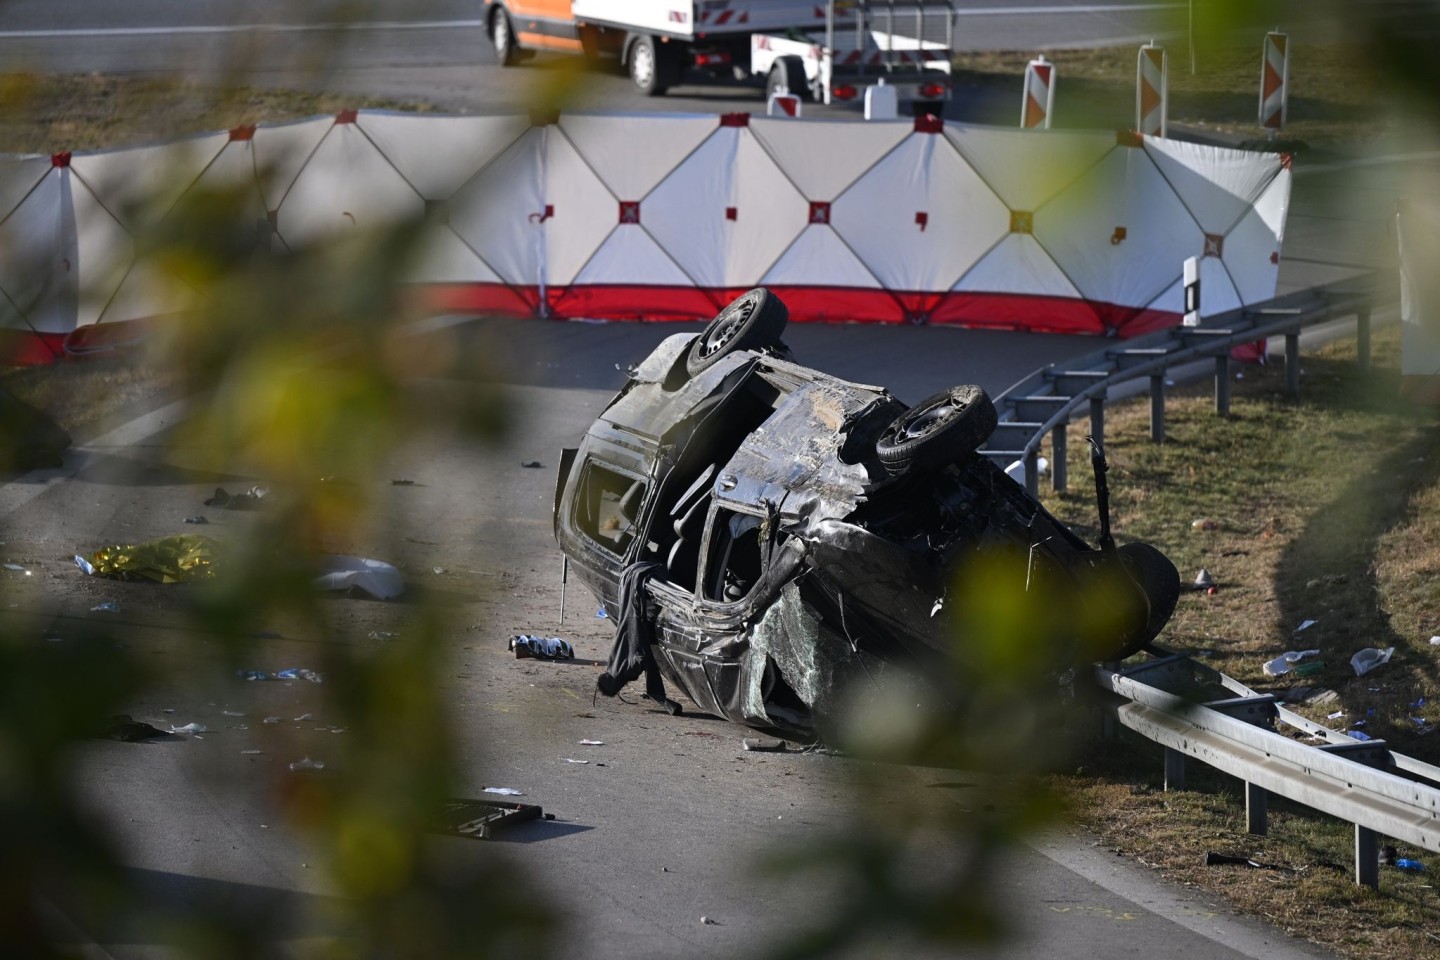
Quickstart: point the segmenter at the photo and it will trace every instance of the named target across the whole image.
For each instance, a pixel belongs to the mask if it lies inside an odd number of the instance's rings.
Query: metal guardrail
[[[1440,769],[1389,750],[1382,741],[1361,741],[1306,719],[1280,705],[1273,695],[1256,693],[1237,681],[1187,657],[1156,651],[1157,659],[1124,668],[1095,667],[1098,684],[1129,702],[1114,705],[1116,721],[1165,747],[1165,788],[1183,789],[1185,759],[1190,756],[1244,781],[1248,830],[1259,835],[1266,834],[1268,795],[1274,793],[1355,825],[1355,882],[1377,888],[1379,880],[1379,836],[1387,837],[1436,852],[1440,846]],[[1276,732],[1279,723],[1325,743],[1308,744]]]
[[[1229,359],[1233,347],[1283,334],[1285,340],[1287,390],[1299,395],[1299,334],[1305,328],[1354,315],[1357,321],[1358,361],[1362,368],[1369,367],[1371,311],[1398,301],[1398,288],[1393,272],[1378,272],[1294,293],[1211,317],[1195,327],[1173,327],[1125,342],[1110,341],[1106,347],[1068,362],[1039,369],[994,398],[1000,422],[980,453],[1003,467],[1020,460],[1025,466],[1025,486],[1032,496],[1038,493],[1037,455],[1047,434],[1052,440],[1051,476],[1057,492],[1066,489],[1067,426],[1078,407],[1089,405],[1090,435],[1103,442],[1105,401],[1111,388],[1142,377],[1150,377],[1152,440],[1163,441],[1165,374],[1176,366],[1214,358],[1216,410],[1221,416],[1229,412]]]

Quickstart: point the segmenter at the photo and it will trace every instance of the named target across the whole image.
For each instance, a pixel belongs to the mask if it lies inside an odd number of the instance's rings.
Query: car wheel
[[[757,287],[739,296],[717,314],[692,344],[686,361],[687,371],[693,377],[725,357],[739,350],[756,350],[779,346],[781,335],[788,321],[788,311],[782,301],[763,287]]]
[[[661,96],[674,81],[672,66],[668,55],[652,36],[640,35],[631,45],[628,60],[629,73],[633,83],[640,91],[648,96]]]
[[[1177,604],[1180,592],[1179,573],[1173,563],[1159,550],[1147,543],[1133,542],[1118,547],[1117,552],[1128,575],[1145,597],[1147,615],[1143,630],[1136,635],[1126,638],[1122,647],[1113,655],[1113,659],[1122,660],[1140,651],[1156,637],[1168,622]]]
[[[876,455],[892,474],[899,474],[913,467],[936,467],[955,462],[974,452],[993,432],[998,418],[992,402],[983,389],[974,385],[963,385],[937,394],[900,414],[882,433],[876,443]]]
[[[513,66],[519,59],[519,49],[515,41],[513,29],[508,13],[502,8],[497,8],[492,19],[491,30],[491,37],[497,62],[502,66]]]
[[[766,95],[767,103],[774,94],[792,94],[797,96],[803,101],[810,99],[810,91],[803,64],[798,56],[782,56],[775,59],[767,76]]]

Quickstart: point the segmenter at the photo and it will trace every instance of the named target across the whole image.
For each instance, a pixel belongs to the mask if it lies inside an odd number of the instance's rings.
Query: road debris
[[[316,770],[320,770],[324,769],[325,765],[323,761],[314,760],[306,756],[300,760],[292,762],[288,765],[290,770],[295,771]]]
[[[102,735],[104,738],[126,742],[137,742],[158,737],[167,736],[166,732],[142,721],[136,721],[129,715],[116,715],[111,717],[108,725]]]
[[[208,729],[206,725],[196,722],[191,722],[179,727],[171,725],[170,732],[176,734],[183,734],[192,736],[205,733]]]
[[[217,541],[201,535],[177,535],[137,544],[113,545],[102,548],[86,556],[76,555],[73,562],[88,575],[127,580],[145,580],[169,584],[212,578],[221,547]]]
[[[510,829],[521,823],[542,819],[548,821],[555,820],[554,814],[545,814],[539,805],[514,802],[476,799],[453,799],[446,802],[431,823],[432,831],[473,839],[492,839],[499,833]]]
[[[259,486],[253,486],[240,494],[231,494],[222,488],[216,488],[214,495],[204,501],[204,505],[225,509],[244,510],[251,510],[258,509],[269,495],[269,489]]]
[[[519,659],[535,658],[552,660],[561,659],[573,659],[574,651],[570,643],[562,638],[554,637],[545,638],[527,635],[517,635],[510,638],[508,648]]]
[[[323,558],[321,563],[322,574],[313,581],[317,588],[332,591],[360,591],[380,600],[394,599],[404,593],[403,579],[396,567],[382,561],[354,556],[334,555]]]
[[[524,796],[523,792],[517,789],[506,787],[483,787],[482,792],[508,796]]]
[[[203,515],[195,515],[193,516],[185,517],[183,522],[187,524],[200,525],[205,525],[209,523],[208,519]]]
[[[760,738],[743,738],[742,745],[744,750],[758,752],[786,752],[786,745],[784,740]]]
[[[1263,665],[1263,671],[1268,676],[1274,677],[1283,675],[1295,669],[1294,665],[1307,656],[1318,656],[1321,652],[1318,648],[1300,651],[1288,651]]]
[[[1350,662],[1357,676],[1361,676],[1380,666],[1389,662],[1394,652],[1394,646],[1382,650],[1375,648],[1365,648],[1353,655]]]

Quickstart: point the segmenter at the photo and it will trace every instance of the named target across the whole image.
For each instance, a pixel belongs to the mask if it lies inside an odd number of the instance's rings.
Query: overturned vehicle
[[[553,531],[568,563],[618,624],[616,647],[598,689],[609,696],[644,675],[649,696],[678,713],[664,692],[664,680],[684,691],[704,711],[795,740],[823,736],[855,687],[898,669],[951,695],[956,655],[968,642],[952,601],[959,580],[983,567],[987,582],[1010,585],[1022,603],[1051,611],[1043,636],[1021,636],[1013,641],[1064,653],[1075,661],[1122,658],[1146,646],[1169,620],[1179,593],[1178,573],[1161,552],[1141,542],[1116,547],[1110,534],[1102,452],[1094,450],[1101,545],[1093,549],[977,450],[996,426],[996,409],[980,387],[956,387],[909,408],[881,388],[850,383],[794,363],[780,338],[788,315],[777,297],[760,287],[731,302],[700,334],[671,335],[638,366],[577,447],[563,452],[557,486]]]

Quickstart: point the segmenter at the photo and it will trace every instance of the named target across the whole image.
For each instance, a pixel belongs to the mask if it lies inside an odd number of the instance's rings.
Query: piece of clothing
[[[655,614],[650,611],[645,586],[648,580],[665,570],[663,563],[643,561],[628,566],[621,574],[620,612],[617,622],[617,633],[607,669],[597,680],[597,690],[606,696],[615,697],[626,684],[644,674],[646,681],[646,694],[673,716],[681,713],[681,706],[667,697],[653,652]]]

